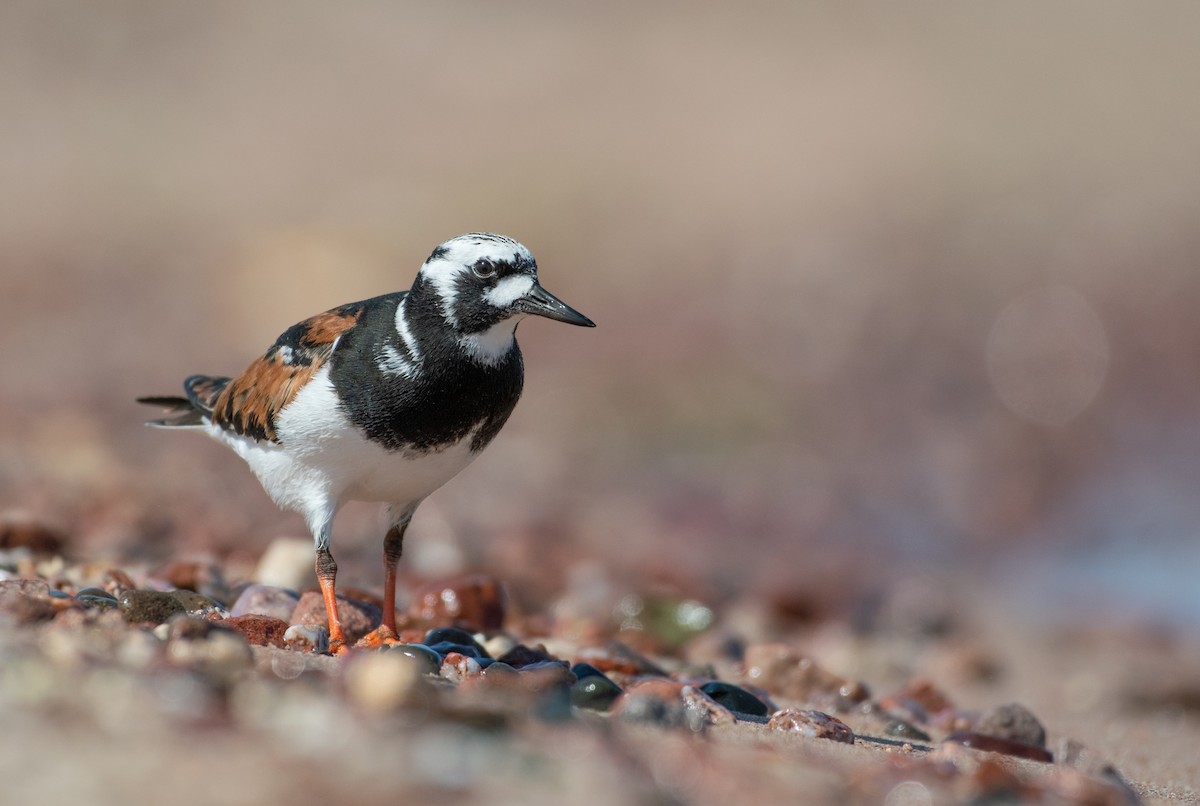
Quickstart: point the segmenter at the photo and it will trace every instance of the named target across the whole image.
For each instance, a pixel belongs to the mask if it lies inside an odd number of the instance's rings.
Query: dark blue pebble
[[[768,712],[768,707],[763,701],[744,689],[721,681],[712,681],[701,686],[700,690],[718,703],[736,714],[743,714],[757,717],[766,716]]]
[[[586,664],[576,664],[571,670],[577,678],[570,691],[570,702],[577,707],[601,711],[608,711],[613,702],[621,693],[621,688],[596,668]]]
[[[441,668],[442,656],[428,646],[421,644],[399,644],[383,647],[382,651],[396,652],[414,659],[420,663],[424,672],[430,674],[438,674]]]
[[[432,646],[439,643],[451,643],[461,645],[473,645],[479,648],[482,654],[487,655],[471,633],[461,629],[452,627],[442,627],[429,630],[422,641],[425,645]]]
[[[105,610],[119,607],[116,598],[105,596],[99,596],[87,594],[77,594],[75,598],[82,606],[88,609],[98,609]]]
[[[571,672],[579,679],[590,676],[598,676],[605,677],[605,675],[597,668],[590,664],[581,662],[574,664],[571,668]]]
[[[885,734],[907,740],[924,741],[931,741],[931,736],[913,725],[907,722],[900,720],[894,720],[887,725],[884,730]]]

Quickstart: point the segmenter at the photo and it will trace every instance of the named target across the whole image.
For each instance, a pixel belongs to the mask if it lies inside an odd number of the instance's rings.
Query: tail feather
[[[146,396],[135,399],[140,403],[157,406],[167,409],[170,416],[159,419],[148,421],[147,425],[163,427],[194,427],[206,425],[217,397],[229,382],[231,378],[199,375],[193,375],[185,380],[184,385],[186,396]]]

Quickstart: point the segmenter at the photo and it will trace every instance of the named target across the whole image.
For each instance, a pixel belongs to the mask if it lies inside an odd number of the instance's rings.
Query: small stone
[[[61,553],[66,540],[61,532],[35,519],[31,514],[17,510],[0,513],[0,549],[28,549],[31,553],[39,555],[57,555]]]
[[[42,579],[10,579],[0,581],[0,617],[19,625],[45,621],[53,618],[56,612],[48,584]]]
[[[554,660],[547,660],[528,663],[520,667],[515,667],[518,671],[520,681],[523,687],[532,692],[542,692],[552,688],[565,688],[576,682],[575,676],[571,673],[569,665],[566,661]]]
[[[255,582],[266,585],[295,590],[301,590],[315,582],[315,555],[312,540],[297,538],[276,538],[269,545],[261,558],[253,576]]]
[[[75,598],[82,606],[88,609],[113,609],[118,607],[118,602],[116,598],[108,595],[99,596],[90,594],[77,594]]]
[[[234,603],[230,610],[231,616],[256,615],[266,616],[289,621],[301,597],[295,591],[284,588],[261,584],[251,584],[244,589]]]
[[[503,625],[506,607],[506,599],[500,582],[490,575],[475,574],[442,583],[431,583],[417,589],[413,595],[413,601],[409,611],[411,616],[428,624],[447,625],[465,625],[477,630],[485,631],[500,629]]]
[[[370,603],[344,597],[340,595],[337,597],[338,613],[347,644],[352,645],[379,625],[382,617],[381,609]],[[328,619],[322,594],[316,591],[310,591],[303,594],[291,616],[292,624],[300,624],[328,626]]]
[[[191,590],[181,589],[170,591],[169,595],[176,599],[184,608],[188,615],[202,618],[207,616],[214,615],[221,617],[227,616],[228,612],[217,602],[206,596]]]
[[[289,627],[288,622],[278,618],[256,614],[246,614],[238,616],[231,616],[225,619],[220,623],[244,635],[249,644],[257,646],[275,646],[281,648],[286,648],[284,636]]]
[[[465,630],[453,627],[440,627],[429,630],[425,634],[422,643],[428,646],[438,643],[450,643],[465,646],[474,646],[482,656],[487,654],[482,646],[476,640],[473,634]]]
[[[787,708],[776,712],[768,722],[768,729],[796,732],[808,737],[821,738],[854,745],[855,739],[853,732],[848,725],[832,716],[819,711],[794,708]]]
[[[219,623],[190,616],[176,616],[169,622],[170,632],[167,642],[166,657],[175,664],[194,669],[211,683],[222,686],[229,686],[253,665],[253,655],[245,638],[242,634]]]
[[[328,629],[325,625],[293,624],[285,631],[283,639],[287,648],[296,651],[322,654],[328,652],[330,640]]]
[[[384,645],[381,650],[387,653],[393,653],[403,655],[412,659],[418,666],[424,674],[439,674],[443,657],[429,647],[422,644],[407,643],[405,644]]]
[[[532,648],[522,644],[518,644],[497,659],[518,669],[533,664],[548,662],[559,662],[559,660],[546,651],[543,647]]]
[[[755,644],[746,649],[744,658],[745,678],[747,682],[765,689],[773,694],[799,700],[810,700],[820,696],[835,702],[848,681],[828,671],[812,660],[786,644]]]
[[[631,676],[667,677],[667,672],[663,668],[629,646],[619,641],[609,641],[602,646],[585,648],[579,651],[578,660],[587,663],[606,673],[618,673]]]
[[[572,669],[578,680],[571,686],[570,699],[572,704],[578,707],[598,711],[608,711],[621,692],[621,688],[601,672],[588,664],[576,664]],[[585,673],[580,673],[583,666]]]
[[[930,681],[920,678],[915,678],[898,691],[881,699],[879,705],[885,710],[903,717],[905,721],[926,725],[931,725],[940,714],[952,715],[954,706],[950,698]]]
[[[989,736],[1020,742],[1038,747],[1045,747],[1046,739],[1045,728],[1029,710],[1018,704],[1013,703],[993,707],[984,712],[974,727],[975,732]]]
[[[931,740],[931,736],[910,723],[900,720],[891,720],[884,728],[885,735],[894,737],[908,741],[915,741],[926,742]]]
[[[131,623],[163,624],[175,615],[186,613],[186,606],[170,593],[150,590],[133,590],[125,593],[118,600],[119,607],[126,620]]]
[[[695,718],[703,719],[705,725],[727,725],[735,723],[737,719],[731,710],[718,703],[698,688],[690,685],[684,685],[681,691],[681,696],[689,713]]]
[[[504,632],[498,632],[486,639],[483,643],[483,647],[489,656],[495,658],[500,658],[519,644],[516,639]]]
[[[135,590],[138,588],[130,577],[122,570],[118,568],[108,568],[103,575],[103,588],[109,593],[119,599],[124,593]]]
[[[715,701],[734,713],[759,717],[766,717],[769,709],[765,703],[746,690],[734,685],[720,681],[713,681],[700,686],[700,690]]]
[[[440,669],[440,676],[453,682],[460,682],[466,678],[480,675],[483,668],[477,659],[458,652],[451,652],[445,656]]]
[[[956,731],[945,738],[942,744],[951,745],[958,745],[976,750],[996,753],[1036,761],[1048,763],[1052,762],[1052,756],[1045,748],[1021,742],[996,737],[970,731]]]
[[[708,724],[707,715],[694,708],[690,708],[683,696],[684,685],[664,679],[646,679],[632,684],[612,702],[611,711],[614,718],[624,722],[653,725],[670,729],[685,729],[697,734],[706,731]]]
[[[411,702],[419,696],[426,667],[425,659],[418,655],[408,655],[401,652],[390,651],[364,654],[356,658],[346,671],[346,690],[351,700],[367,712],[388,712]]]
[[[452,653],[457,654],[461,654],[478,660],[485,659],[485,654],[477,644],[460,644],[446,641],[426,645],[432,650],[444,658]]]

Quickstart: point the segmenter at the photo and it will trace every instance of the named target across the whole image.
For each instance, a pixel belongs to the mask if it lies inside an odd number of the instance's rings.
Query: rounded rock
[[[975,732],[989,736],[1023,743],[1045,748],[1046,734],[1044,726],[1028,709],[1016,703],[1012,703],[993,707],[984,712],[974,727]]]
[[[483,631],[501,629],[505,618],[506,600],[501,583],[493,577],[482,574],[476,574],[446,582],[428,584],[414,592],[409,614],[427,624],[465,624]]]
[[[422,676],[426,671],[426,660],[418,654],[410,655],[395,651],[364,654],[349,665],[346,674],[346,687],[350,698],[366,711],[372,713],[390,711],[411,702],[420,690]]]
[[[804,736],[827,739],[848,744],[855,744],[855,738],[852,729],[842,721],[822,712],[795,708],[785,708],[772,715],[767,728],[799,733]]]
[[[118,605],[126,621],[133,623],[163,624],[173,616],[186,613],[186,606],[170,593],[148,590],[132,590],[123,594],[118,601]]]
[[[442,657],[436,651],[423,644],[395,644],[382,647],[384,653],[401,655],[411,658],[417,664],[423,673],[437,675],[441,669]]]
[[[768,706],[761,700],[746,690],[734,685],[720,681],[713,681],[699,686],[700,690],[718,703],[734,713],[759,717],[766,717],[769,712]]]
[[[251,584],[246,587],[237,598],[230,610],[231,616],[257,615],[290,621],[300,599],[299,594],[292,590],[263,584]]]

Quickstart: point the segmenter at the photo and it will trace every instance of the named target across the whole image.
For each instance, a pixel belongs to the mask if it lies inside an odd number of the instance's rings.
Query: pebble
[[[974,731],[981,734],[1044,748],[1046,744],[1046,734],[1044,726],[1029,710],[1018,704],[1012,703],[993,707],[984,712],[974,727]]]
[[[454,627],[439,627],[427,631],[424,636],[423,643],[430,646],[436,643],[447,642],[467,646],[473,646],[482,654],[487,654],[475,638],[473,634],[465,630]]]
[[[272,617],[290,622],[300,598],[299,594],[290,589],[255,583],[244,588],[230,609],[231,616],[258,615]]]
[[[927,742],[931,740],[930,735],[908,722],[901,720],[891,720],[884,728],[885,735],[905,740],[914,741]]]
[[[618,673],[631,676],[643,676],[666,677],[668,673],[656,663],[627,645],[618,641],[610,641],[601,646],[583,648],[577,654],[578,660],[588,663],[607,673]]]
[[[404,644],[384,645],[382,652],[403,655],[412,659],[419,667],[424,674],[439,674],[442,662],[442,656],[424,644],[408,643]]]
[[[1045,748],[1021,742],[996,737],[970,731],[955,731],[942,740],[944,744],[959,745],[976,750],[996,753],[1036,761],[1050,763],[1053,759],[1052,755]]]
[[[529,647],[523,644],[519,644],[497,658],[497,660],[504,662],[516,668],[520,668],[534,664],[546,662],[558,662],[558,659],[553,656],[542,647]]]
[[[323,625],[299,624],[293,624],[288,627],[283,636],[284,643],[287,648],[296,651],[323,654],[329,651],[330,638],[327,626]]]
[[[268,546],[261,558],[253,575],[253,581],[262,584],[287,589],[300,590],[315,583],[315,555],[312,540],[300,538],[276,538]]]
[[[412,617],[426,624],[452,626],[464,625],[476,630],[488,631],[502,628],[506,613],[506,600],[501,583],[493,576],[482,574],[474,574],[447,582],[426,584],[414,591],[409,612]]]
[[[734,685],[720,681],[714,681],[700,685],[700,690],[715,701],[734,713],[759,717],[764,717],[768,715],[768,706],[762,701],[746,690]]]
[[[189,616],[176,616],[169,623],[169,634],[166,647],[166,657],[175,664],[193,669],[203,676],[208,682],[224,687],[232,684],[253,665],[253,655],[244,635],[220,623]]]
[[[441,677],[454,682],[460,682],[467,678],[479,675],[483,668],[477,659],[461,653],[452,651],[445,656],[439,671]]]
[[[768,723],[768,729],[796,732],[808,737],[821,738],[848,744],[855,744],[855,738],[853,732],[848,725],[834,717],[819,711],[794,708],[785,708],[772,715]]]
[[[906,721],[924,725],[931,725],[939,715],[953,713],[954,705],[948,696],[930,681],[922,678],[916,678],[908,683],[898,691],[885,697],[880,700],[880,707],[889,712],[901,717]]]
[[[211,615],[222,617],[229,615],[222,605],[209,597],[191,590],[179,589],[168,592],[170,596],[174,598],[181,604],[188,615],[202,618]]]
[[[379,607],[368,602],[352,599],[339,595],[337,599],[339,616],[347,644],[352,645],[381,624],[382,611]],[[290,618],[292,623],[314,626],[327,626],[328,622],[324,601],[321,593],[317,591],[309,591],[302,595]]]
[[[345,677],[346,691],[352,701],[368,713],[389,712],[410,703],[419,696],[423,686],[422,677],[427,671],[426,659],[418,654],[390,651],[367,653],[357,656],[348,666]]]
[[[113,609],[118,607],[118,602],[116,598],[106,594],[102,596],[84,593],[76,595],[75,599],[84,607],[88,609]]]
[[[48,620],[54,617],[56,610],[50,594],[50,587],[43,579],[19,579],[0,580],[0,617],[19,625]]]
[[[252,613],[248,614],[231,616],[223,620],[222,624],[242,634],[251,645],[262,646],[275,646],[281,648],[285,648],[284,636],[289,627],[288,622],[282,619],[269,616]]]
[[[118,600],[119,607],[126,620],[131,623],[140,623],[161,624],[166,622],[173,616],[186,613],[187,607],[171,593],[149,590],[131,590],[120,596]]]
[[[500,658],[519,644],[518,640],[506,633],[502,632],[498,632],[486,638],[483,643],[483,647],[489,656],[495,658]]]
[[[835,701],[849,681],[828,671],[787,644],[774,643],[752,645],[746,649],[744,658],[745,680],[766,690],[772,694],[799,700],[811,700],[819,695]]]
[[[635,682],[626,688],[613,702],[610,710],[614,718],[623,722],[646,724],[669,729],[683,729],[695,733],[705,732],[709,724],[708,715],[700,709],[691,706],[684,700],[683,691],[684,685],[664,679],[647,679]]]
[[[586,664],[576,664],[572,669],[577,678],[570,691],[570,699],[572,704],[578,707],[598,711],[608,711],[622,690],[610,679],[600,671]],[[588,673],[580,673],[580,667],[587,667]]]

